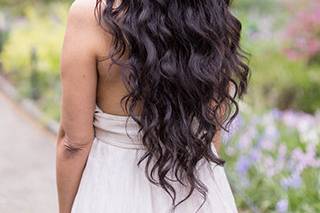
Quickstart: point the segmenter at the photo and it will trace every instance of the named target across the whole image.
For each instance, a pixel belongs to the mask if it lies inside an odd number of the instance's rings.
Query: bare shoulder
[[[69,9],[68,17],[68,21],[74,21],[76,25],[77,24],[82,25],[84,26],[88,24],[97,25],[97,23],[95,19],[94,11],[96,3],[95,2],[97,1],[93,0],[76,0],[74,1],[73,1]]]
[[[67,22],[68,28],[72,28],[74,33],[81,33],[83,37],[88,38],[83,41],[92,47],[92,51],[94,51],[97,56],[104,55],[107,50],[111,40],[111,35],[104,30],[99,23],[95,14],[96,0],[74,0],[71,5],[68,12],[68,20]]]

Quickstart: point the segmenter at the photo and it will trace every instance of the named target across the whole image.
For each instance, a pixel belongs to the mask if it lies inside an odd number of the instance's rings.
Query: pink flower
[[[304,59],[309,61],[313,58],[320,54],[320,2],[311,1],[313,2],[305,2],[306,7],[301,11],[296,13],[291,20],[291,22],[289,23],[285,32],[285,38],[287,42],[287,47],[283,48],[288,57],[292,59]]]

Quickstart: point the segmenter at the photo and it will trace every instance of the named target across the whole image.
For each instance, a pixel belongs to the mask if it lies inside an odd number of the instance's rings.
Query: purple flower
[[[222,134],[223,140],[221,141],[225,144],[232,139],[232,137],[236,132],[240,131],[240,130],[244,123],[243,118],[241,114],[238,114],[230,125],[229,127],[229,131],[228,132],[224,131],[223,132],[223,136]]]
[[[300,112],[289,111],[285,111],[282,115],[281,121],[282,120],[286,126],[294,128],[298,130],[299,132],[299,133],[303,134],[310,129],[311,129],[316,126],[316,120],[313,116],[306,113]]]
[[[252,162],[256,162],[260,160],[261,156],[261,151],[257,149],[252,149],[252,152],[251,150],[249,157],[250,155],[250,159]]]
[[[290,188],[294,188],[296,189],[300,187],[302,182],[301,177],[299,172],[295,172],[297,173],[294,173],[290,176],[288,178],[284,178],[281,182],[281,185],[286,189]]]
[[[276,211],[279,213],[286,213],[288,210],[288,201],[287,199],[283,199],[279,201],[278,201],[276,205]]]
[[[262,137],[259,141],[259,143],[262,149],[268,150],[272,150],[275,146],[274,147],[274,143],[271,138]]]
[[[279,160],[284,161],[286,157],[287,149],[287,148],[284,144],[280,144],[278,150],[278,156]]]
[[[279,138],[279,133],[275,126],[276,125],[268,125],[265,130],[265,136],[271,139],[274,139],[275,140]]]
[[[254,127],[252,127],[250,128],[242,134],[240,138],[239,139],[238,144],[238,148],[241,150],[248,149],[250,147],[251,143],[256,136],[257,134],[256,128]]]
[[[292,153],[291,162],[292,160],[292,165],[293,170],[301,173],[305,168],[309,167],[318,168],[320,165],[320,159],[317,159],[316,156],[316,145],[311,143],[309,144],[308,144],[306,153],[304,153],[301,149],[297,148],[294,149]]]
[[[280,118],[281,114],[281,111],[279,109],[275,108],[274,107],[271,111],[272,116],[276,119]]]
[[[298,116],[292,111],[287,111],[282,114],[282,118],[281,119],[284,123],[286,125],[289,127],[297,128],[297,123],[298,125],[299,120]]]
[[[245,175],[247,172],[251,164],[250,160],[245,156],[241,156],[239,160],[236,163],[236,171],[240,173],[241,175]]]
[[[264,165],[263,165],[265,169],[265,174],[269,177],[273,177],[271,176],[275,175],[276,171],[276,166],[274,161],[272,157],[270,156],[269,156],[265,158],[263,162]]]

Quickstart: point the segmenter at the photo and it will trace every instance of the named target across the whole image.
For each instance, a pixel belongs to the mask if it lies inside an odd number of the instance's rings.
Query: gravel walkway
[[[0,96],[0,212],[11,213],[57,213],[57,198],[55,182],[55,136],[50,133],[34,121],[17,106],[1,93]]]

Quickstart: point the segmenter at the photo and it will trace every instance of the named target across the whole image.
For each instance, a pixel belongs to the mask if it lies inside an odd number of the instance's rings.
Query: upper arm
[[[93,118],[96,100],[97,73],[96,69],[97,47],[98,45],[95,39],[97,29],[93,13],[93,7],[87,5],[88,0],[76,0],[71,6],[69,10],[66,29],[64,39],[61,56],[60,75],[62,92],[61,105],[61,109],[60,130],[64,132],[58,135],[63,136],[76,145],[84,145],[91,142],[93,138]]]

